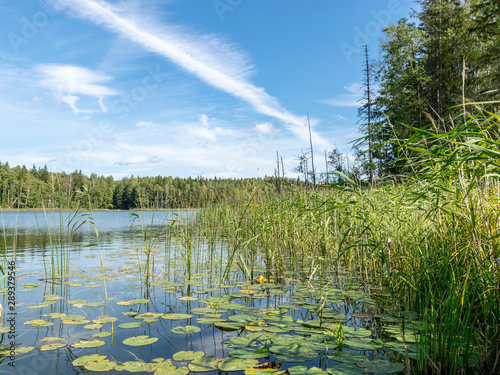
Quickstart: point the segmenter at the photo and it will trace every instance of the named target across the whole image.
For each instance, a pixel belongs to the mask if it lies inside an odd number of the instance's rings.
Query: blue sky
[[[308,148],[307,110],[310,116],[316,160],[324,160],[324,150],[337,146],[341,152],[350,152],[349,142],[358,137],[357,110],[361,96],[362,43],[368,45],[371,56],[375,59],[382,34],[381,28],[408,16],[415,2],[407,0],[355,0],[350,2],[334,0],[75,0],[3,0],[0,4],[1,19],[0,32],[0,161],[15,165],[47,165],[49,170],[71,172],[77,169],[86,174],[112,175],[116,178],[155,175],[223,177],[238,178],[273,175],[277,151],[284,157],[286,176],[293,177],[298,155]]]

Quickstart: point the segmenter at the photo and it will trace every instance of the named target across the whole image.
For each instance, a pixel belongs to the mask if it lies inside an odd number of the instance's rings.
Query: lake
[[[185,375],[190,372],[256,374],[264,371],[250,368],[259,363],[281,361],[291,374],[362,373],[395,373],[403,371],[405,350],[397,320],[388,313],[394,304],[380,281],[369,285],[359,279],[354,272],[340,271],[313,276],[302,270],[289,271],[284,278],[274,281],[263,263],[258,265],[250,281],[242,269],[231,265],[229,278],[223,278],[228,252],[224,242],[210,243],[201,231],[189,231],[195,221],[196,211],[98,211],[94,212],[39,212],[1,213],[2,243],[6,256],[2,263],[5,273],[15,261],[15,280],[4,279],[0,358],[2,373],[25,374],[80,374],[107,371],[111,373],[130,372]],[[410,358],[416,358],[414,327],[408,315],[405,334]]]

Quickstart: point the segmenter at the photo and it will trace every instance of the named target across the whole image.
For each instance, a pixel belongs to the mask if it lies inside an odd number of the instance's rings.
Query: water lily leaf
[[[246,347],[244,348],[237,348],[230,351],[229,350],[229,355],[233,357],[240,358],[245,358],[256,359],[268,357],[269,353],[268,349],[264,347]]]
[[[42,316],[47,317],[54,319],[63,318],[67,316],[65,313],[48,313],[50,314],[45,314]]]
[[[75,366],[82,366],[90,362],[96,362],[102,360],[103,360],[107,357],[105,356],[104,356],[96,354],[91,354],[93,355],[89,355],[83,356],[74,360],[72,363]]]
[[[97,339],[93,340],[82,340],[78,342],[71,344],[71,346],[78,348],[92,348],[99,347],[105,345],[105,342]]]
[[[28,346],[30,347],[19,347],[15,348],[14,353],[14,355],[24,354],[34,350],[34,347],[32,346]],[[2,354],[6,356],[8,356],[12,355],[11,352],[10,348],[9,350],[4,350],[0,352],[0,354]]]
[[[252,339],[247,336],[248,337],[233,337],[225,340],[221,343],[225,346],[233,348],[245,348],[250,346],[256,344],[257,341]]]
[[[50,344],[45,344],[40,347],[40,351],[49,351],[58,349],[66,346],[66,344],[64,343],[52,343]]]
[[[185,297],[181,297],[177,298],[180,300],[187,301],[193,301],[197,300],[197,298],[189,296],[183,296]]]
[[[220,370],[225,372],[236,371],[243,371],[247,369],[252,367],[258,363],[258,360],[254,359],[250,359],[230,358],[226,358],[220,362],[218,366]]]
[[[193,317],[193,316],[189,314],[177,313],[171,313],[169,314],[164,314],[161,316],[163,319],[170,320],[180,320],[189,319]]]
[[[232,322],[220,322],[215,324],[215,327],[222,330],[227,330],[229,331],[234,330],[238,330],[244,327],[245,326],[244,323]]]
[[[99,307],[103,305],[103,303],[101,302],[89,302],[84,304],[85,307]]]
[[[355,338],[355,339],[344,340],[344,344],[347,348],[351,349],[363,351],[366,350],[374,350],[382,348],[384,344],[382,340],[380,338],[376,339],[372,339]]]
[[[314,366],[307,370],[307,375],[327,375],[327,372],[317,367]]]
[[[63,324],[72,325],[82,325],[90,323],[90,321],[88,320],[66,320],[66,319],[62,321]]]
[[[153,371],[154,365],[152,364],[142,362],[138,361],[128,361],[124,363],[123,364],[124,368],[123,369],[133,373],[140,372],[149,372]]]
[[[402,356],[406,356],[406,352],[405,347],[403,342],[395,341],[391,342],[386,342],[384,345],[385,347],[395,351],[402,355]],[[408,356],[413,359],[417,360],[417,345],[415,344],[407,343]]]
[[[128,306],[132,305],[132,302],[130,301],[117,301],[116,303],[121,306]]]
[[[269,350],[273,353],[276,359],[282,362],[304,362],[312,360],[318,356],[317,352],[314,350],[302,347],[296,344],[292,345],[272,345]]]
[[[123,323],[117,326],[120,328],[127,329],[138,328],[142,326],[142,322],[130,322],[126,323]]]
[[[229,316],[228,319],[229,320],[231,321],[245,323],[245,324],[251,322],[256,322],[258,321],[258,317],[245,314],[234,314],[236,315]]]
[[[217,318],[199,318],[195,321],[199,324],[209,324],[207,325],[213,324],[217,324],[225,321],[225,319]]]
[[[344,325],[343,330],[344,335],[350,338],[363,338],[371,336],[372,332],[372,331],[367,329],[361,328],[355,329],[352,327],[345,327]]]
[[[90,284],[85,286],[88,288],[98,288],[102,286],[102,284]]]
[[[368,359],[366,355],[364,355],[348,351],[344,351],[337,353],[333,353],[329,355],[327,355],[328,358],[338,362],[351,363],[356,363],[360,362],[365,361]]]
[[[330,366],[327,367],[327,372],[333,375],[363,375],[364,371],[355,364],[353,363],[339,363],[334,365]]]
[[[51,301],[56,301],[62,299],[63,299],[63,297],[55,295],[45,295],[47,296],[43,296],[43,298],[48,300]]]
[[[0,327],[0,334],[11,332],[9,331],[11,330],[10,327],[6,326],[8,327]]]
[[[159,368],[155,371],[154,375],[186,375],[191,371],[187,368],[189,367],[183,367],[175,368],[174,366],[174,369],[169,369]]]
[[[306,375],[308,370],[308,367],[306,366],[293,366],[287,369],[289,370],[290,375]]]
[[[38,340],[41,342],[53,342],[62,341],[66,341],[66,339],[65,338],[55,337],[45,337],[45,338]]]
[[[212,356],[207,356],[199,358],[198,358],[190,362],[188,366],[189,370],[193,372],[203,372],[212,371],[216,370],[219,362],[221,362],[221,359],[216,358]]]
[[[115,317],[100,317],[102,318],[95,319],[94,318],[93,323],[99,324],[103,324],[115,322],[118,319]]]
[[[191,361],[195,359],[203,357],[206,354],[202,351],[195,351],[197,352],[189,351],[179,351],[173,355],[173,359],[176,361]]]
[[[92,337],[101,338],[107,337],[111,335],[113,333],[106,331],[101,331],[103,332],[98,332],[92,335]]]
[[[141,346],[153,344],[154,342],[158,341],[158,338],[154,337],[144,336],[134,336],[136,337],[131,337],[124,340],[123,342],[125,345],[132,346]]]
[[[390,374],[399,372],[404,370],[405,366],[401,363],[392,363],[388,361],[384,360],[375,360],[373,361],[369,361],[361,362],[357,364],[360,367],[366,372],[379,373]]]
[[[100,329],[102,328],[102,324],[88,324],[84,326],[84,328],[89,330]]]
[[[27,321],[26,321],[22,324],[25,325],[31,325],[34,327],[44,327],[53,326],[54,324],[53,322],[49,322],[42,319],[35,319]]]
[[[247,339],[254,340],[262,342],[262,344],[266,345],[270,343],[273,340],[277,339],[278,337],[279,336],[273,333],[261,332],[254,332],[247,335],[246,336]]]
[[[201,330],[199,327],[190,325],[188,325],[184,327],[180,326],[176,327],[171,330],[173,333],[187,335],[197,333],[201,331]]]
[[[135,299],[130,301],[128,301],[132,304],[145,304],[149,303],[149,300],[147,299]]]
[[[116,363],[111,361],[107,359],[103,359],[105,360],[101,360],[93,362],[89,362],[85,364],[84,365],[85,368],[90,371],[99,372],[106,372],[112,370],[116,365]]]

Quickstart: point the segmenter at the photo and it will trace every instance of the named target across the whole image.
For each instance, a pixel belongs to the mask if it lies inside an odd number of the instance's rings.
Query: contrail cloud
[[[90,0],[53,0],[54,6],[68,10],[80,18],[89,20],[96,24],[102,25],[108,29],[140,45],[144,48],[165,57],[184,70],[197,77],[211,86],[236,97],[252,105],[257,112],[281,120],[287,129],[300,138],[308,141],[309,137],[306,117],[293,114],[281,106],[275,98],[266,93],[264,89],[252,84],[237,74],[227,74],[235,69],[219,64],[222,59],[218,59],[219,63],[214,63],[214,58],[201,49],[189,48],[178,35],[155,30],[139,25],[132,19],[117,13],[110,5],[105,2]],[[313,132],[313,140],[318,147],[328,147],[329,143]]]

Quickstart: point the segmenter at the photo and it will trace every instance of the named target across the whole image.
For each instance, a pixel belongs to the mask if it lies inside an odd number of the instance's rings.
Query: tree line
[[[193,178],[165,177],[161,176],[151,177],[131,177],[115,181],[112,176],[99,176],[94,173],[89,176],[84,175],[81,171],[53,173],[45,166],[39,169],[34,165],[30,170],[23,166],[10,167],[8,162],[0,163],[0,207],[15,209],[23,208],[72,209],[80,207],[98,209],[132,209],[139,208],[150,209],[197,208],[216,203],[241,201],[250,199],[252,195],[262,197],[269,197],[277,193],[276,179],[272,177],[237,179],[205,178],[201,177]],[[280,191],[303,187],[304,183],[294,179],[280,178]]]
[[[500,108],[500,0],[419,0],[420,10],[383,29],[384,36],[381,42],[379,57],[371,58],[367,47],[362,67],[362,93],[358,115],[361,137],[354,142],[351,160],[337,149],[325,150],[326,174],[318,174],[320,183],[342,182],[342,175],[331,175],[327,172],[337,171],[343,173],[354,179],[371,181],[410,172],[407,161],[412,157],[407,148],[400,148],[401,143],[417,130],[429,128],[435,134],[443,133],[465,124],[467,114],[483,108],[494,115]],[[304,180],[314,181],[311,175],[313,170],[311,154],[303,152],[299,157],[299,166],[294,170],[304,174]]]

